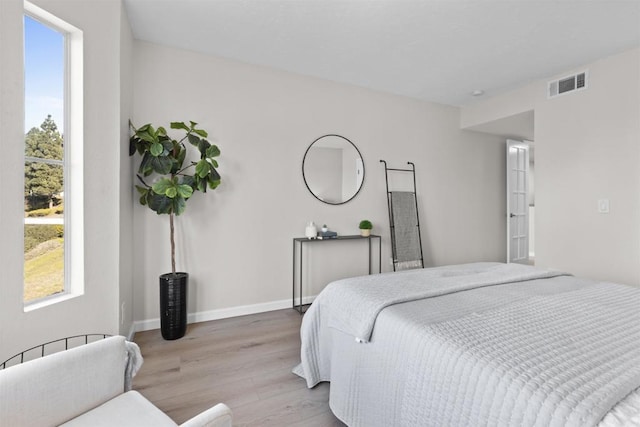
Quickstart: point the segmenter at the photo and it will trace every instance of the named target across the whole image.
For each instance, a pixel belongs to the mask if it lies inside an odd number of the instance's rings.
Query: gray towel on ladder
[[[410,268],[423,267],[422,262],[418,224],[418,219],[416,205],[415,193],[411,192],[405,192],[395,191],[390,193],[395,238],[392,243],[395,248],[397,268],[401,270]]]

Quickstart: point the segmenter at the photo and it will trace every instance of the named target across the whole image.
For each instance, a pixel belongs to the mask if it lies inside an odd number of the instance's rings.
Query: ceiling
[[[640,0],[557,0],[553,1],[495,0],[223,0],[124,0],[135,38],[160,44],[187,49],[301,74],[448,105],[467,105],[538,79],[544,79],[590,62],[640,45]],[[473,90],[484,90],[484,95],[477,97],[470,95]]]

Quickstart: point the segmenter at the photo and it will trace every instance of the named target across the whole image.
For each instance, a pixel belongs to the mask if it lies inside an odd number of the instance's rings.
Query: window
[[[82,32],[47,12],[25,1],[24,36],[25,91],[24,236],[24,302],[27,310],[83,293],[83,265],[82,158]]]

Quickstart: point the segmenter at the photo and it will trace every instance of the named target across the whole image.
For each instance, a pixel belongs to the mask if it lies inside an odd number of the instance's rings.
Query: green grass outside
[[[64,246],[62,238],[56,238],[42,243],[25,254],[24,275],[24,301],[27,302],[31,301],[58,293],[62,291],[64,286]]]

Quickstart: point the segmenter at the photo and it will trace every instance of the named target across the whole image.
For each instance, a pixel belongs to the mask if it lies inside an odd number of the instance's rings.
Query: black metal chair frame
[[[30,352],[39,348],[41,349],[40,353],[40,357],[44,357],[46,347],[54,344],[59,343],[65,341],[64,350],[69,350],[69,341],[75,339],[84,338],[84,344],[89,344],[89,337],[103,337],[100,339],[104,339],[112,335],[104,334],[85,334],[83,335],[79,335],[67,337],[48,342],[28,349],[21,352],[11,357],[0,364],[0,369],[5,369],[9,363],[15,359],[20,358],[20,363],[9,364],[11,366],[19,364],[24,363],[24,358],[25,354]]]

